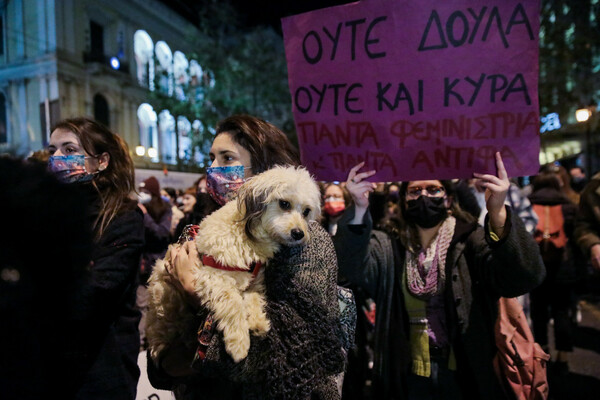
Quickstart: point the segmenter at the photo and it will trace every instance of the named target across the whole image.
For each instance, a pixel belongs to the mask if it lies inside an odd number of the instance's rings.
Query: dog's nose
[[[303,238],[304,237],[304,233],[302,230],[298,229],[292,229],[291,234],[292,238],[295,240],[299,240]]]

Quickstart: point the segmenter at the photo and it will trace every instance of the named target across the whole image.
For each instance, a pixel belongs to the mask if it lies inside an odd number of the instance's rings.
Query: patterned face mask
[[[64,155],[62,156],[50,156],[48,163],[49,170],[56,175],[58,179],[64,183],[86,182],[91,181],[98,172],[92,173],[87,172],[85,165],[85,155]]]
[[[332,217],[334,217],[342,214],[345,209],[345,200],[331,196],[325,199],[323,209],[325,213]]]
[[[241,166],[210,167],[206,169],[207,175],[207,190],[209,194],[218,204],[223,205],[230,200],[235,197],[238,189],[245,181],[244,166],[240,165]]]

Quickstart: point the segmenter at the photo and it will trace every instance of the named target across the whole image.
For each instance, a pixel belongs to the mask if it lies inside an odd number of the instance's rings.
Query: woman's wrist
[[[494,233],[500,236],[502,235],[506,221],[507,216],[505,207],[501,207],[503,208],[497,212],[489,213],[489,219],[490,227]]]
[[[355,211],[353,219],[348,223],[351,225],[358,225],[363,224],[364,215],[365,215],[368,210],[368,206],[366,207],[360,206],[355,204],[355,206],[354,211]]]

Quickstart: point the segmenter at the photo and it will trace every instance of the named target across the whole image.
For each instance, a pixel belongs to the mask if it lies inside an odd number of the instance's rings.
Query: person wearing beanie
[[[153,196],[160,197],[160,185],[156,177],[152,176],[149,177],[140,184],[140,189],[143,189]]]

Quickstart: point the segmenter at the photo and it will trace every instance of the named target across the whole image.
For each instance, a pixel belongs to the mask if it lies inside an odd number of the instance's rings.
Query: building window
[[[178,116],[177,119],[178,151],[179,159],[186,161],[192,161],[192,126],[189,120],[184,116]]]
[[[3,93],[0,92],[0,144],[4,144],[8,143],[7,115],[6,99]]]
[[[90,21],[90,52],[91,58],[95,61],[102,62],[104,58],[104,31],[103,26],[93,21]]]
[[[143,103],[138,108],[137,112],[139,128],[139,145],[143,147],[145,154],[147,154],[153,162],[159,162],[158,154],[154,155],[148,154],[157,152],[158,145],[157,124],[157,115],[152,106],[147,103]],[[153,149],[152,153],[150,149]]]
[[[158,116],[158,125],[160,133],[160,153],[162,161],[169,164],[177,164],[177,152],[176,121],[175,119],[168,110],[162,110]]]
[[[152,92],[154,89],[154,44],[151,38],[145,30],[137,30],[134,35],[134,51],[137,69],[136,73],[139,85],[149,88]]]
[[[100,94],[96,94],[93,99],[94,116],[95,120],[103,124],[107,127],[110,127],[110,121],[109,108],[108,103],[104,96]]]
[[[156,66],[156,79],[159,91],[165,95],[172,96],[173,92],[173,53],[165,41],[157,41],[155,48],[155,55],[158,62]]]
[[[189,62],[185,54],[180,51],[175,51],[173,58],[173,74],[175,85],[175,97],[181,101],[185,101],[186,99],[185,89],[188,87],[190,79],[188,72],[189,66]]]

